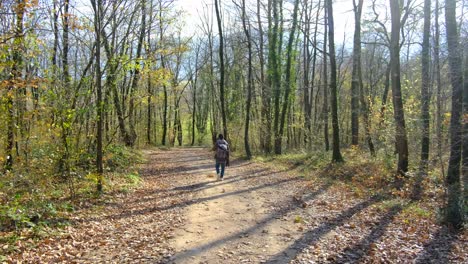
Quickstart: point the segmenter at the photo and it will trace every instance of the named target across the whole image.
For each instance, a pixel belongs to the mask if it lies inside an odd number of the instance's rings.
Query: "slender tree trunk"
[[[353,51],[353,68],[352,72],[351,95],[351,117],[352,145],[359,145],[359,93],[360,89],[359,73],[361,65],[361,16],[362,12],[363,0],[359,0],[358,4],[356,4],[356,0],[353,0],[354,13],[355,19],[354,44]]]
[[[328,26],[329,30],[328,34],[329,38],[330,67],[330,85],[331,95],[332,115],[333,137],[333,149],[332,162],[343,162],[343,158],[340,151],[339,125],[338,113],[337,90],[337,73],[335,52],[334,35],[334,30],[333,7],[332,0],[327,0],[328,18]]]
[[[312,72],[311,81],[310,86],[311,84],[310,99],[308,104],[309,106],[309,112],[308,114],[312,120],[312,106],[313,104],[315,108],[314,115],[314,126],[316,125],[317,103],[317,102],[314,103],[314,89],[316,84],[315,80],[316,76],[317,52],[317,48],[315,48],[314,49],[312,61]],[[315,21],[315,25],[313,41],[313,47],[317,47],[317,35],[319,26],[319,22],[321,6],[321,0],[319,0],[317,6],[316,16]],[[310,143],[312,146],[312,124],[311,124],[309,129],[309,133]],[[317,96],[320,89],[320,82],[317,89],[317,94],[315,97],[317,100]]]
[[[263,28],[262,24],[260,11],[261,1],[257,0],[257,19],[259,34],[259,50],[260,74],[262,106],[261,107],[261,120],[262,120],[260,128],[260,143],[262,151],[266,153],[271,152],[271,130],[270,107],[270,91],[269,87],[265,84],[265,75],[264,64],[265,66],[264,57],[264,43]],[[269,24],[271,23],[271,19],[268,15]]]
[[[61,130],[61,136],[63,147],[63,153],[60,162],[60,171],[68,178],[70,168],[69,161],[70,151],[70,147],[68,141],[69,135],[71,132],[71,125],[72,119],[68,112],[69,106],[67,104],[70,98],[68,96],[71,92],[71,77],[69,71],[68,59],[69,49],[69,0],[64,0],[64,6],[62,18],[63,29],[62,36],[63,40],[62,65],[63,76],[64,80],[64,92],[65,97],[61,99],[66,102],[60,106],[61,115],[60,120]]]
[[[310,85],[311,85],[310,95],[309,108],[309,115],[311,119],[310,137],[312,137],[313,132],[311,127],[316,125],[317,109],[317,99],[320,89],[320,83],[316,84],[316,82],[317,58],[318,49],[314,47],[314,51],[312,57],[312,73]],[[317,48],[317,40],[318,30],[319,26],[320,12],[322,8],[321,4],[323,3],[319,0],[317,6],[315,21],[314,35],[313,40],[313,46]],[[314,106],[314,112],[313,125],[312,123],[312,106]],[[310,143],[312,146],[312,138],[310,138]],[[314,90],[317,85],[317,91]],[[314,96],[314,92],[317,94]]]
[[[390,2],[392,26],[391,35],[391,46],[390,50],[391,56],[391,72],[392,88],[394,111],[394,116],[396,127],[396,146],[398,157],[398,166],[397,171],[399,175],[404,176],[408,170],[408,143],[405,124],[402,95],[401,91],[400,68],[400,9],[398,1],[389,0]],[[402,184],[401,179],[398,177],[396,182],[399,187]]]
[[[282,139],[284,132],[284,127],[285,123],[286,115],[288,111],[289,99],[289,95],[292,89],[293,83],[291,79],[292,72],[293,55],[293,46],[295,38],[295,32],[297,25],[297,16],[298,12],[299,0],[296,0],[295,2],[292,20],[292,26],[289,37],[287,49],[287,57],[285,79],[285,91],[283,104],[282,108],[280,125],[279,130],[279,141],[277,142],[279,145],[275,145],[275,154],[281,154],[282,146]]]
[[[167,144],[167,140],[168,120],[167,116],[168,114],[168,96],[167,87],[164,83],[163,86],[163,123],[161,144],[164,146]],[[164,31],[163,22],[163,16],[162,11],[163,13],[162,1],[160,1],[159,4],[159,12],[160,40],[159,38],[160,44],[160,48],[163,48],[163,40],[164,42],[163,35]],[[162,52],[160,57],[161,63],[161,68],[166,69],[164,54],[163,56]]]
[[[464,53],[465,57],[464,71],[463,104],[463,117],[464,115],[463,122],[463,143],[462,150],[463,148],[462,159],[462,164],[463,186],[464,193],[463,198],[464,204],[464,208],[468,208],[468,149],[468,92],[468,45],[465,41]],[[464,220],[467,216],[465,211]]]
[[[101,79],[102,75],[101,70],[101,59],[100,61],[101,53],[100,55],[101,49],[102,13],[102,0],[90,0],[94,10],[94,26],[96,37],[96,50],[95,54],[96,58],[96,80],[97,102],[96,100],[97,108],[97,134],[96,139],[97,143],[96,154],[96,163],[98,179],[97,184],[97,191],[102,193],[103,189],[103,146],[102,142],[103,138],[103,122],[102,118],[103,114],[102,99],[102,90]]]
[[[360,108],[361,110],[364,122],[365,135],[366,139],[371,155],[375,157],[375,150],[370,131],[371,127],[371,123],[369,119],[370,109],[366,100],[367,94],[365,91],[362,78],[361,46],[361,19],[363,3],[363,0],[359,0],[358,4],[353,0],[355,19],[354,52],[353,50],[353,84],[358,87],[358,91],[353,91],[354,92],[358,92],[358,95],[361,106]],[[354,134],[352,140],[354,145],[358,144],[358,133],[355,139]],[[357,122],[357,128],[359,131],[359,126]]]
[[[436,0],[435,15],[435,20],[434,24],[435,28],[434,45],[434,62],[436,86],[437,95],[436,102],[436,110],[437,114],[436,123],[437,145],[437,151],[440,160],[442,156],[443,135],[442,137],[442,92],[440,68],[440,37],[439,14],[439,0]],[[442,170],[444,174],[444,170],[442,169]]]
[[[133,71],[133,78],[131,82],[130,98],[129,113],[129,126],[130,132],[131,146],[134,147],[137,137],[135,126],[135,117],[134,94],[138,86],[139,81],[140,77],[140,69],[139,65],[141,64],[141,54],[145,35],[146,29],[146,1],[144,0],[141,3],[141,23],[140,32],[137,45],[136,54],[135,60],[137,65]]]
[[[430,99],[430,56],[430,42],[429,44],[430,36],[430,29],[431,7],[431,0],[424,0],[424,27],[423,34],[422,53],[421,57],[422,65],[422,75],[421,98],[421,109],[422,131],[421,153],[421,157],[420,172],[421,176],[427,174],[428,161],[429,157],[430,138],[430,115],[429,111]]]
[[[249,127],[250,123],[251,105],[253,85],[252,56],[252,47],[250,33],[250,24],[248,25],[246,13],[245,0],[242,0],[242,17],[244,32],[246,36],[247,43],[248,49],[248,78],[247,91],[246,114],[245,123],[244,142],[246,154],[247,159],[251,159],[252,156],[249,141]]]
[[[152,144],[152,136],[151,138],[152,130],[152,95],[153,97],[152,90],[152,86],[150,76],[148,76],[147,81],[147,91],[148,95],[147,102],[148,103],[147,110],[147,144],[150,145]]]
[[[310,113],[311,105],[310,106],[311,101],[310,98],[312,93],[309,86],[310,84],[309,74],[310,70],[310,52],[309,47],[310,23],[310,16],[309,10],[308,1],[305,1],[303,9],[304,15],[303,43],[303,88],[304,92],[303,97],[304,124],[304,143],[307,148],[310,142],[311,134],[311,111]],[[312,8],[309,9],[312,10]]]
[[[54,80],[55,78],[57,63],[58,43],[59,34],[58,25],[58,19],[59,9],[58,0],[54,0],[53,3],[53,24],[54,36],[54,40],[52,58],[52,64],[53,68],[52,70],[54,74]]]
[[[269,69],[268,71],[271,76],[271,86],[273,90],[274,94],[274,122],[273,126],[275,147],[275,154],[280,154],[282,150],[278,150],[277,147],[281,145],[277,142],[281,140],[279,133],[280,105],[281,85],[279,67],[280,67],[278,57],[281,54],[278,54],[278,44],[279,40],[278,33],[279,23],[278,4],[278,0],[273,0],[272,3],[273,18],[272,25],[269,42]]]
[[[448,170],[446,182],[447,186],[447,196],[448,196],[446,212],[446,222],[457,228],[463,227],[463,215],[461,206],[463,203],[463,198],[461,194],[461,187],[460,178],[462,151],[462,126],[461,122],[462,118],[461,114],[463,110],[463,84],[461,52],[456,17],[456,0],[446,0],[445,5],[446,34],[447,38],[450,75],[452,90],[452,105],[450,129],[450,154]]]
[[[192,93],[193,100],[192,119],[192,126],[191,130],[192,130],[191,146],[195,146],[196,130],[196,119],[197,111],[196,113],[197,107],[197,90],[198,74],[198,70],[195,70],[194,77],[189,81],[191,81]],[[197,69],[198,65],[200,46],[198,46],[197,49],[196,54],[195,65],[195,69]]]
[[[324,8],[324,32],[323,55],[323,101],[324,99],[323,106],[323,110],[324,132],[325,150],[329,152],[329,127],[328,129],[329,122],[329,118],[328,113],[329,109],[328,102],[328,65],[327,59],[328,57],[327,50],[328,24],[328,20],[327,18],[328,8]]]
[[[153,89],[151,79],[151,74],[148,74],[147,79],[147,91],[148,95],[147,102],[148,103],[147,110],[147,144],[150,145],[152,144],[152,103]],[[152,71],[151,70],[151,62],[149,62],[151,54],[151,30],[148,30],[146,48],[146,52],[148,72]],[[150,20],[148,27],[151,28],[152,21]],[[151,5],[150,10],[152,10],[152,6]]]
[[[224,43],[222,27],[222,23],[220,11],[220,0],[215,0],[215,7],[218,27],[219,37],[219,42],[220,76],[220,93],[221,111],[223,126],[223,130],[224,136],[227,140],[228,138],[227,119],[226,115],[225,98],[225,82],[224,78],[225,76],[224,53]]]
[[[10,83],[6,97],[7,121],[7,141],[5,151],[6,157],[5,159],[4,170],[9,171],[13,169],[13,162],[14,132],[15,128],[14,107],[14,91],[17,86],[21,84],[21,79],[23,63],[23,58],[22,54],[24,38],[24,29],[23,20],[26,10],[26,2],[23,0],[16,0],[15,10],[16,16],[15,34],[13,42],[13,52],[10,79]]]

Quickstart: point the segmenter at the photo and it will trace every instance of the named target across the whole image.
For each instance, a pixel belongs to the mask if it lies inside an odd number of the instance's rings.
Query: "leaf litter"
[[[316,178],[298,181],[290,180],[296,177],[294,171],[277,171],[268,165],[245,162],[234,172],[240,175],[238,181],[253,188],[247,193],[256,198],[246,206],[246,213],[253,207],[262,207],[262,211],[257,210],[258,219],[272,219],[281,223],[282,233],[264,226],[260,230],[261,239],[254,233],[240,233],[235,237],[240,240],[233,245],[227,240],[224,246],[211,260],[203,263],[258,263],[462,263],[468,262],[468,238],[466,230],[456,233],[438,223],[436,214],[413,214],[412,204],[394,197],[365,197],[340,184],[323,182]],[[98,262],[119,263],[173,263],[172,257],[178,253],[173,244],[177,231],[184,228],[187,223],[186,207],[197,203],[198,194],[207,187],[192,175],[190,165],[180,161],[193,159],[190,163],[194,166],[198,163],[211,164],[211,154],[204,148],[149,150],[145,152],[148,162],[139,169],[145,183],[135,192],[115,194],[109,202],[97,208],[83,206],[82,210],[75,211],[70,224],[62,229],[49,230],[52,235],[38,241],[28,240],[17,240],[13,253],[4,257],[3,261],[9,263],[92,263]],[[227,211],[225,217],[241,227],[246,214]],[[211,181],[214,177],[211,166],[198,171]],[[275,243],[288,243],[288,248],[275,252]],[[194,234],[201,235],[210,231],[199,229]],[[283,240],[273,239],[271,243],[264,237],[277,237]],[[208,214],[211,204],[203,203]],[[269,186],[264,191],[257,186]],[[274,185],[283,180],[285,185]],[[257,219],[258,226],[264,224]]]

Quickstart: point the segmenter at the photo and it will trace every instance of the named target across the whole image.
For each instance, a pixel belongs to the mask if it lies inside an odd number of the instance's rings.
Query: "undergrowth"
[[[107,148],[104,158],[104,193],[100,194],[96,192],[97,173],[90,173],[93,169],[93,154],[81,154],[71,167],[69,176],[64,178],[63,174],[57,173],[56,169],[49,165],[47,173],[44,169],[36,170],[30,166],[27,170],[19,168],[1,175],[0,180],[0,257],[7,254],[14,249],[14,245],[18,240],[43,238],[54,234],[53,230],[69,224],[68,218],[77,210],[83,207],[92,207],[103,203],[113,194],[119,192],[128,193],[142,182],[136,164],[143,162],[142,156],[139,152],[120,145],[112,145]]]
[[[403,180],[404,184],[400,189],[394,184],[396,179],[395,168],[395,157],[380,153],[376,157],[372,157],[367,151],[357,148],[349,148],[342,150],[345,162],[339,163],[331,163],[331,152],[297,152],[274,156],[261,156],[255,157],[256,161],[261,162],[276,169],[289,171],[294,174],[316,183],[329,183],[334,186],[335,190],[350,193],[357,198],[384,197],[382,205],[390,207],[398,205],[405,209],[399,215],[406,219],[432,219],[436,221],[440,221],[440,208],[444,198],[443,177],[437,164],[432,164],[428,174],[422,181],[418,182],[414,167]],[[421,186],[422,196],[417,200],[411,199],[416,185]]]

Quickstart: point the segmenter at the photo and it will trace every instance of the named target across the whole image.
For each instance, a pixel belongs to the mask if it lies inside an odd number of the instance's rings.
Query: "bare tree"
[[[396,127],[396,148],[398,156],[398,162],[397,173],[402,176],[404,176],[408,170],[408,143],[406,130],[402,96],[401,90],[400,69],[400,23],[401,25],[400,16],[400,9],[399,2],[390,0],[391,16],[392,27],[390,44],[391,62],[391,82],[394,110],[394,116]],[[397,177],[397,185],[401,185],[401,181],[399,177]]]
[[[356,0],[353,0],[353,5],[355,20],[354,42],[353,51],[353,68],[352,72],[351,95],[351,121],[352,141],[352,145],[359,145],[359,100],[360,80],[361,54],[361,17],[363,4],[363,0],[359,0],[358,4],[356,4]]]
[[[463,203],[463,198],[461,194],[461,186],[460,179],[462,151],[462,123],[461,125],[463,106],[463,81],[461,52],[456,17],[456,0],[447,0],[445,4],[445,12],[446,32],[448,48],[448,53],[450,73],[450,79],[452,87],[452,105],[450,125],[450,154],[447,177],[446,180],[448,197],[446,211],[446,222],[457,228],[463,227],[463,215],[461,206]]]
[[[244,32],[246,36],[247,45],[248,49],[248,63],[247,96],[246,109],[245,126],[244,139],[244,143],[246,154],[247,159],[250,159],[252,155],[249,142],[249,130],[251,110],[251,106],[253,86],[253,71],[252,62],[253,58],[252,51],[252,46],[250,30],[250,24],[247,17],[246,12],[246,7],[245,0],[242,0],[242,20]]]
[[[334,32],[334,28],[333,7],[332,0],[327,0],[328,20],[328,30],[329,43],[330,65],[330,86],[331,98],[332,116],[333,138],[333,147],[332,162],[342,162],[343,158],[340,151],[340,145],[338,113],[337,90],[337,78],[336,59],[335,55]]]
[[[97,105],[97,130],[96,141],[97,145],[96,150],[96,164],[98,177],[97,186],[97,191],[102,193],[103,187],[103,124],[102,115],[103,117],[102,94],[102,89],[101,80],[102,76],[101,67],[101,45],[102,23],[103,10],[102,9],[102,0],[91,0],[92,5],[94,13],[94,27],[96,39],[96,53],[95,51],[96,62],[95,69],[96,69],[95,78],[97,95],[97,99],[96,103]]]
[[[224,53],[224,43],[222,25],[222,21],[220,11],[220,0],[215,0],[215,6],[217,21],[219,37],[219,48],[220,70],[220,92],[221,112],[223,125],[223,129],[224,137],[228,138],[227,120],[226,116],[225,95],[225,79],[224,81],[225,76]]]

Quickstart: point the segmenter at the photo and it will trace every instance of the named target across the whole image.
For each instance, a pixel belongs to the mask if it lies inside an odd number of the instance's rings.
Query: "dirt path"
[[[178,148],[169,150],[145,150],[147,161],[140,170],[144,183],[134,192],[117,193],[107,190],[105,203],[97,202],[72,213],[71,223],[62,230],[50,229],[51,235],[37,241],[21,240],[16,245],[15,254],[8,256],[7,263],[191,263],[291,263],[295,264],[316,263],[465,263],[468,259],[467,232],[453,235],[445,228],[434,223],[429,216],[421,215],[414,224],[414,210],[399,199],[375,196],[359,196],[339,181],[321,184],[319,175],[312,181],[305,181],[286,170],[278,171],[248,161],[234,160],[227,170],[224,181],[216,181],[212,153],[205,148]],[[419,212],[426,212],[420,207]]]
[[[176,233],[172,244],[175,248],[176,253],[171,259],[173,263],[287,263],[295,254],[295,250],[289,248],[293,241],[299,237],[298,225],[287,216],[292,214],[296,205],[292,203],[295,188],[289,188],[299,180],[284,173],[277,173],[257,167],[247,162],[235,161],[227,170],[224,181],[216,181],[215,175],[213,171],[213,161],[208,158],[199,161],[201,169],[194,167],[191,179],[191,184],[179,188],[192,191],[193,196],[188,207],[184,210],[187,221]]]

